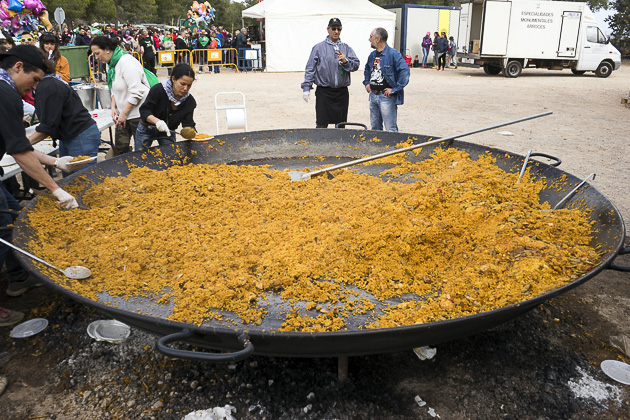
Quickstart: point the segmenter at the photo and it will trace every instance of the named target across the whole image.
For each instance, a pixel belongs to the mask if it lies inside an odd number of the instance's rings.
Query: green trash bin
[[[70,79],[81,78],[87,78],[90,74],[88,62],[88,54],[90,50],[90,46],[61,46],[59,48],[61,55],[65,57],[69,63],[70,75]]]

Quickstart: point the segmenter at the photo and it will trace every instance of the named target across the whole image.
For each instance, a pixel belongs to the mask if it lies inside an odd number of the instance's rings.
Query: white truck
[[[607,77],[621,66],[621,54],[609,41],[597,24],[594,15],[586,3],[562,1],[518,0],[474,0],[469,3],[462,3],[461,8],[458,37],[458,59],[461,63],[481,66],[488,75],[496,75],[502,72],[507,77],[515,78],[521,74],[523,68],[533,67],[554,70],[570,69],[575,74],[580,75],[592,70],[599,77]]]

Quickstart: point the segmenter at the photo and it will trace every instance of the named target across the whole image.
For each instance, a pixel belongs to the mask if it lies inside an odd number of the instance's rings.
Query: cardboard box
[[[478,40],[473,40],[472,51],[473,54],[478,54],[479,52],[479,45],[480,41]]]

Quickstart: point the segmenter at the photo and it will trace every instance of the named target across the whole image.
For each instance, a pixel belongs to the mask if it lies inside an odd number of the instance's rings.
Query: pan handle
[[[184,341],[199,334],[187,329],[185,329],[180,332],[167,335],[160,338],[156,343],[156,349],[160,352],[170,357],[192,360],[210,362],[233,362],[242,360],[252,355],[254,351],[254,347],[246,333],[241,333],[238,337],[238,341],[245,346],[243,350],[230,353],[209,353],[193,351],[174,349],[167,345],[171,343],[180,340]]]
[[[607,268],[612,269],[618,271],[626,272],[630,272],[630,266],[619,265],[617,264],[611,263]],[[621,250],[617,255],[630,254],[630,247],[626,247]]]
[[[531,157],[537,156],[546,158],[555,161],[554,163],[550,163],[549,165],[555,167],[559,166],[562,162],[560,158],[547,154],[543,153],[535,152],[530,154],[530,158]]]
[[[363,128],[363,130],[367,130],[368,129],[367,125],[360,123],[344,122],[339,123],[335,124],[335,128],[347,128],[345,127],[349,125],[354,126],[358,126]]]

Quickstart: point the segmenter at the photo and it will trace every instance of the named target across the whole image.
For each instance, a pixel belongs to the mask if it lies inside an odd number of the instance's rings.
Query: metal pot
[[[169,309],[146,298],[124,299],[103,294],[97,302],[76,294],[44,274],[29,260],[18,255],[22,263],[38,277],[59,292],[102,311],[116,319],[162,337],[157,344],[158,350],[172,356],[209,361],[239,360],[255,352],[262,355],[319,357],[370,354],[404,350],[417,346],[435,344],[480,332],[526,312],[548,299],[574,288],[606,269],[630,270],[612,263],[617,255],[630,250],[622,250],[625,234],[623,219],[613,204],[591,185],[580,191],[579,197],[592,211],[589,216],[594,222],[595,243],[600,246],[604,254],[590,272],[569,284],[543,295],[517,304],[478,314],[444,321],[402,327],[368,330],[359,328],[366,320],[359,317],[348,319],[348,331],[318,333],[278,332],[279,322],[273,315],[282,308],[268,307],[270,314],[260,326],[240,325],[229,327],[215,321],[206,322],[199,326],[166,320]],[[100,183],[103,176],[127,176],[129,164],[161,170],[186,156],[194,163],[220,163],[257,165],[268,164],[277,169],[298,169],[338,163],[357,157],[376,154],[411,137],[427,142],[427,136],[357,130],[301,129],[238,133],[218,136],[212,141],[213,149],[208,148],[208,141],[200,142],[190,141],[159,147],[163,155],[158,159],[141,152],[117,156],[63,180],[62,186],[79,176],[86,177],[89,182]],[[519,171],[524,157],[500,150],[458,141],[448,141],[441,145],[465,150],[474,159],[490,151],[497,160],[497,165],[507,171]],[[568,182],[562,191],[548,189],[541,192],[541,200],[555,204],[581,180],[554,167],[541,163],[530,167],[532,175],[554,180],[566,175]],[[35,203],[31,201],[15,224],[14,243],[29,251],[28,243],[31,233],[24,221]],[[209,348],[237,351],[229,354],[185,352],[167,347],[172,341],[183,341]],[[426,160],[436,146],[428,146],[411,160]],[[361,171],[376,175],[387,166],[373,165],[362,167]],[[116,304],[117,308],[103,304],[107,301]],[[225,143],[217,146],[217,140]]]
[[[94,88],[97,90],[98,100],[100,105],[102,109],[107,109],[111,108],[111,91],[108,86],[99,86]]]
[[[83,105],[88,111],[93,111],[96,107],[96,92],[94,86],[85,84],[75,85],[71,88],[76,91],[78,95],[81,100]]]

